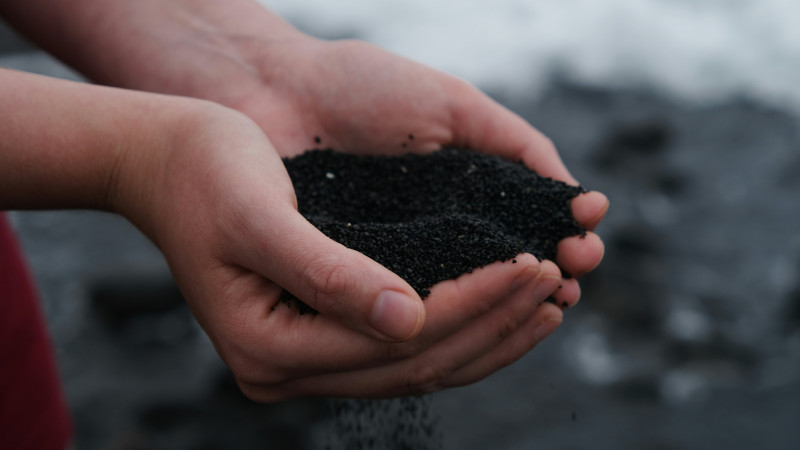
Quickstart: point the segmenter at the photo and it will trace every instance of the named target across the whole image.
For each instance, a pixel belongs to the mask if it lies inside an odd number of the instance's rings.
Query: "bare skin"
[[[313,136],[320,136],[323,145],[360,153],[427,152],[449,145],[470,147],[523,161],[543,174],[574,183],[549,139],[465,82],[357,41],[326,42],[307,37],[253,2],[134,2],[79,0],[59,2],[38,16],[20,14],[18,2],[7,2],[1,9],[35,40],[100,83],[206,99],[214,102],[76,84],[5,71],[0,72],[0,108],[26,119],[0,122],[5,141],[0,146],[0,208],[94,207],[116,211],[126,216],[161,248],[196,317],[248,396],[262,402],[307,395],[384,396],[415,394],[475,382],[521,357],[559,325],[563,311],[544,300],[554,296],[559,304],[575,305],[580,294],[576,279],[563,279],[556,264],[519,254],[517,264],[497,263],[455,280],[437,284],[424,304],[404,281],[370,259],[327,239],[297,213],[293,190],[280,159],[314,146]],[[602,242],[592,232],[584,239],[568,238],[559,245],[559,265],[575,276],[591,271],[602,259]],[[575,198],[572,211],[580,223],[593,230],[609,206],[603,194],[592,193]],[[277,304],[284,287],[321,313],[302,316]]]

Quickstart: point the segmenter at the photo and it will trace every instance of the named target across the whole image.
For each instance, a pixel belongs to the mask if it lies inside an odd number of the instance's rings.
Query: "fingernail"
[[[421,302],[396,291],[386,290],[380,293],[373,308],[370,319],[370,325],[383,334],[395,340],[406,340],[416,333],[421,324],[423,311]]]

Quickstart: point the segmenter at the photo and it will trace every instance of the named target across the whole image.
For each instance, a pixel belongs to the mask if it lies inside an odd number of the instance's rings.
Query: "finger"
[[[453,118],[455,134],[453,145],[471,148],[500,156],[513,161],[522,161],[541,175],[554,178],[573,185],[579,184],[564,165],[552,141],[521,118],[473,87],[465,84],[461,84],[457,87],[461,91],[453,95],[460,100],[453,105]]]
[[[595,191],[591,191],[584,194],[579,195],[571,201],[571,205],[573,216],[578,223],[588,230],[593,231],[605,216],[609,207],[609,202],[607,197],[602,193]]]
[[[494,263],[453,280],[441,282],[431,288],[431,293],[425,300],[426,322],[422,332],[413,340],[397,345],[376,346],[374,341],[367,339],[358,339],[341,331],[323,315],[315,317],[313,322],[297,320],[283,325],[295,327],[291,333],[281,333],[275,337],[263,336],[274,342],[275,348],[286,349],[287,360],[293,360],[293,348],[299,345],[309,350],[304,355],[305,363],[293,366],[295,374],[310,375],[332,370],[354,370],[378,363],[389,362],[413,357],[467,326],[489,312],[508,297],[511,293],[540,275],[542,270],[549,276],[560,278],[560,273],[555,265],[548,261],[544,266],[531,254],[521,254],[510,261]],[[308,342],[299,343],[291,340],[291,336],[307,336]],[[273,361],[282,359],[273,357]]]
[[[224,291],[215,293],[210,312],[211,318],[204,316],[198,317],[223,359],[241,381],[256,384],[272,384],[293,378],[337,371],[361,369],[387,360],[389,353],[387,349],[391,344],[345,326],[320,314],[300,314],[296,308],[281,301],[282,288],[276,284],[255,273],[228,267],[219,270],[214,284],[226,286]]]
[[[405,341],[416,335],[421,329],[424,322],[425,312],[420,298],[403,279],[361,253],[351,250],[328,238],[293,209],[253,231],[262,245],[249,255],[248,268],[275,282],[326,317],[369,336],[388,341]]]
[[[498,351],[489,353],[465,366],[442,382],[445,388],[468,385],[481,380],[495,372],[517,361],[558,328],[563,318],[563,313],[555,305],[543,303],[522,329],[510,336],[498,346]]]
[[[501,306],[491,311],[484,319],[460,331],[419,356],[388,365],[352,372],[344,372],[304,378],[267,386],[248,383],[243,387],[249,397],[258,401],[272,402],[286,397],[313,395],[362,397],[375,397],[416,394],[441,390],[443,380],[478,358],[494,350],[528,320],[546,298],[556,290],[561,280],[554,265],[548,262],[548,267],[515,291]]]
[[[604,254],[604,246],[602,240],[595,234],[591,232],[587,232],[585,236],[573,236],[562,240],[558,243],[556,261],[565,273],[565,276],[579,277],[592,270],[601,262]]]
[[[432,287],[430,296],[426,300],[427,319],[426,327],[419,336],[433,341],[437,341],[451,335],[467,326],[481,316],[486,314],[496,307],[521,286],[526,285],[537,277],[558,274],[558,269],[551,263],[544,264],[531,254],[520,254],[510,260],[503,262],[496,262],[485,267],[477,269],[454,280],[443,281]]]
[[[264,299],[275,296],[269,284],[255,282],[252,278],[264,280],[256,276],[241,279],[235,297],[252,300],[237,302],[237,325],[235,341],[269,343],[237,352],[236,359],[243,360],[239,371],[246,380],[256,383],[276,382],[283,379],[317,375],[335,371],[352,371],[375,365],[414,357],[486,314],[507,298],[512,291],[539,275],[541,263],[531,254],[521,254],[511,261],[494,263],[454,280],[445,281],[434,286],[425,302],[428,311],[425,328],[415,339],[401,344],[379,342],[367,336],[344,327],[323,314],[300,316],[296,310]],[[544,266],[545,274],[560,279],[558,268],[548,260]],[[234,295],[229,288],[228,296]]]
[[[576,279],[563,279],[557,290],[553,294],[549,301],[563,310],[571,308],[579,303],[581,292],[580,286]]]

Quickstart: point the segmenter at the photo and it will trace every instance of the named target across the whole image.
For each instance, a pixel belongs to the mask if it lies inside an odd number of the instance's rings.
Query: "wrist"
[[[185,234],[187,230],[196,230],[227,216],[226,209],[230,207],[231,198],[244,196],[248,191],[246,180],[270,180],[272,187],[290,198],[294,192],[279,157],[274,152],[269,141],[258,126],[244,114],[210,101],[174,96],[139,94],[155,98],[158,103],[153,109],[154,113],[138,126],[140,140],[118,159],[114,181],[110,185],[110,208],[124,216],[133,223],[163,250],[172,242],[186,238],[174,234]],[[221,201],[221,196],[228,196],[225,202]]]
[[[308,38],[276,15],[253,0],[177,0],[173,1],[151,0],[81,0],[77,2],[50,2],[46,0],[30,0],[0,5],[0,13],[21,32],[40,46],[97,83],[140,90],[203,98],[227,104],[234,102],[233,83],[260,82],[261,68],[275,50],[294,40]]]
[[[149,100],[151,113],[134,123],[130,134],[133,140],[116,157],[105,197],[107,201],[106,209],[116,212],[126,217],[152,238],[154,238],[152,225],[168,215],[167,191],[174,178],[184,171],[186,162],[202,158],[199,154],[194,157],[188,154],[194,150],[198,152],[204,138],[202,132],[218,123],[227,113],[227,109],[214,103],[190,98],[142,93],[134,93]]]
[[[156,139],[153,126],[162,110],[161,103],[168,97],[90,85],[17,72],[0,70],[0,110],[15,111],[10,120],[0,122],[0,135],[4,136],[0,144],[0,208],[17,209],[48,209],[61,208],[114,209],[115,186],[118,173],[128,155],[142,148],[151,147]]]
[[[215,0],[182,0],[167,2],[156,0],[142,0],[137,2],[88,0],[100,11],[96,14],[102,19],[96,31],[82,42],[84,50],[75,59],[79,69],[95,82],[139,90],[205,99],[229,106],[234,105],[255,86],[264,86],[264,68],[279,69],[285,54],[284,48],[295,42],[311,39],[271,12],[252,0],[233,0],[222,2]],[[102,59],[95,56],[99,53],[105,55]]]

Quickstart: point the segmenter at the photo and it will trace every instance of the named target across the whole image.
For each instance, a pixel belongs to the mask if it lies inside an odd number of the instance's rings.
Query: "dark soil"
[[[585,233],[571,215],[570,200],[585,190],[542,176],[522,164],[469,150],[445,149],[431,154],[396,156],[358,156],[327,150],[315,150],[284,161],[294,185],[301,213],[327,236],[368,256],[403,278],[424,298],[429,294],[429,288],[439,282],[455,278],[496,261],[508,260],[521,253],[530,253],[541,259],[555,259],[558,242],[564,238]]]

